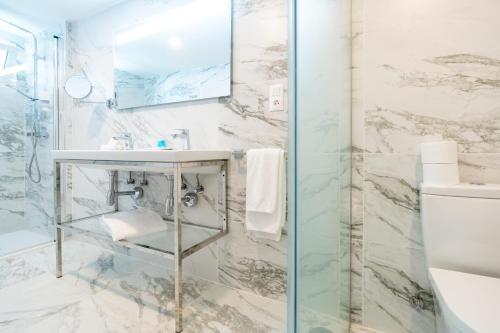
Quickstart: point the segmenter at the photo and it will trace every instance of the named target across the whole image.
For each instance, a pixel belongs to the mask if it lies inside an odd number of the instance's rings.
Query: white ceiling
[[[0,0],[0,10],[5,13],[9,13],[26,21],[30,21],[35,24],[44,26],[60,23],[66,20],[73,20],[78,19],[92,15],[124,1],[125,0],[42,0],[44,1],[36,0]]]

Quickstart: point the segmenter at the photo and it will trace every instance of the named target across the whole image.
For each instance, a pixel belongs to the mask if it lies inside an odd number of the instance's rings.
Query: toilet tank
[[[462,184],[451,186],[428,186],[424,184],[421,188],[421,212],[425,250],[428,267],[439,268],[495,277],[500,278],[500,185],[488,184],[484,185]]]

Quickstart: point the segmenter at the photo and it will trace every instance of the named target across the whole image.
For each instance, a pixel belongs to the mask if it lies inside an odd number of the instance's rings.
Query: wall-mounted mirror
[[[75,75],[68,78],[65,83],[64,88],[67,94],[71,97],[75,99],[82,99],[87,97],[91,94],[92,90],[92,86],[90,82],[86,76],[82,75]]]
[[[231,0],[182,0],[172,1],[172,5],[164,12],[147,19],[142,23],[115,32],[114,47],[114,84],[116,107],[120,109],[196,100],[231,95]]]

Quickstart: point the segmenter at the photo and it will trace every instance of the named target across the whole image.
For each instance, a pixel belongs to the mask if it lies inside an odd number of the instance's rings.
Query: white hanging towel
[[[133,237],[136,237],[148,234],[167,230],[167,225],[166,223],[159,214],[151,210],[142,208],[138,208],[130,211],[123,211],[102,216],[101,219],[102,223],[110,235],[113,241],[117,241]]]
[[[255,149],[247,151],[247,169],[246,192],[246,227],[247,231],[252,232],[258,237],[279,241],[281,236],[286,217],[286,177],[285,154],[282,149]]]

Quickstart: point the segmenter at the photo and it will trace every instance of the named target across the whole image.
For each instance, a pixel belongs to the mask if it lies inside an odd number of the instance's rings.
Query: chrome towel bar
[[[236,150],[232,151],[232,155],[234,159],[239,160],[241,160],[245,157],[246,153],[247,152],[241,149],[240,150]],[[285,157],[287,160],[288,156],[288,152],[286,151],[285,151]]]

